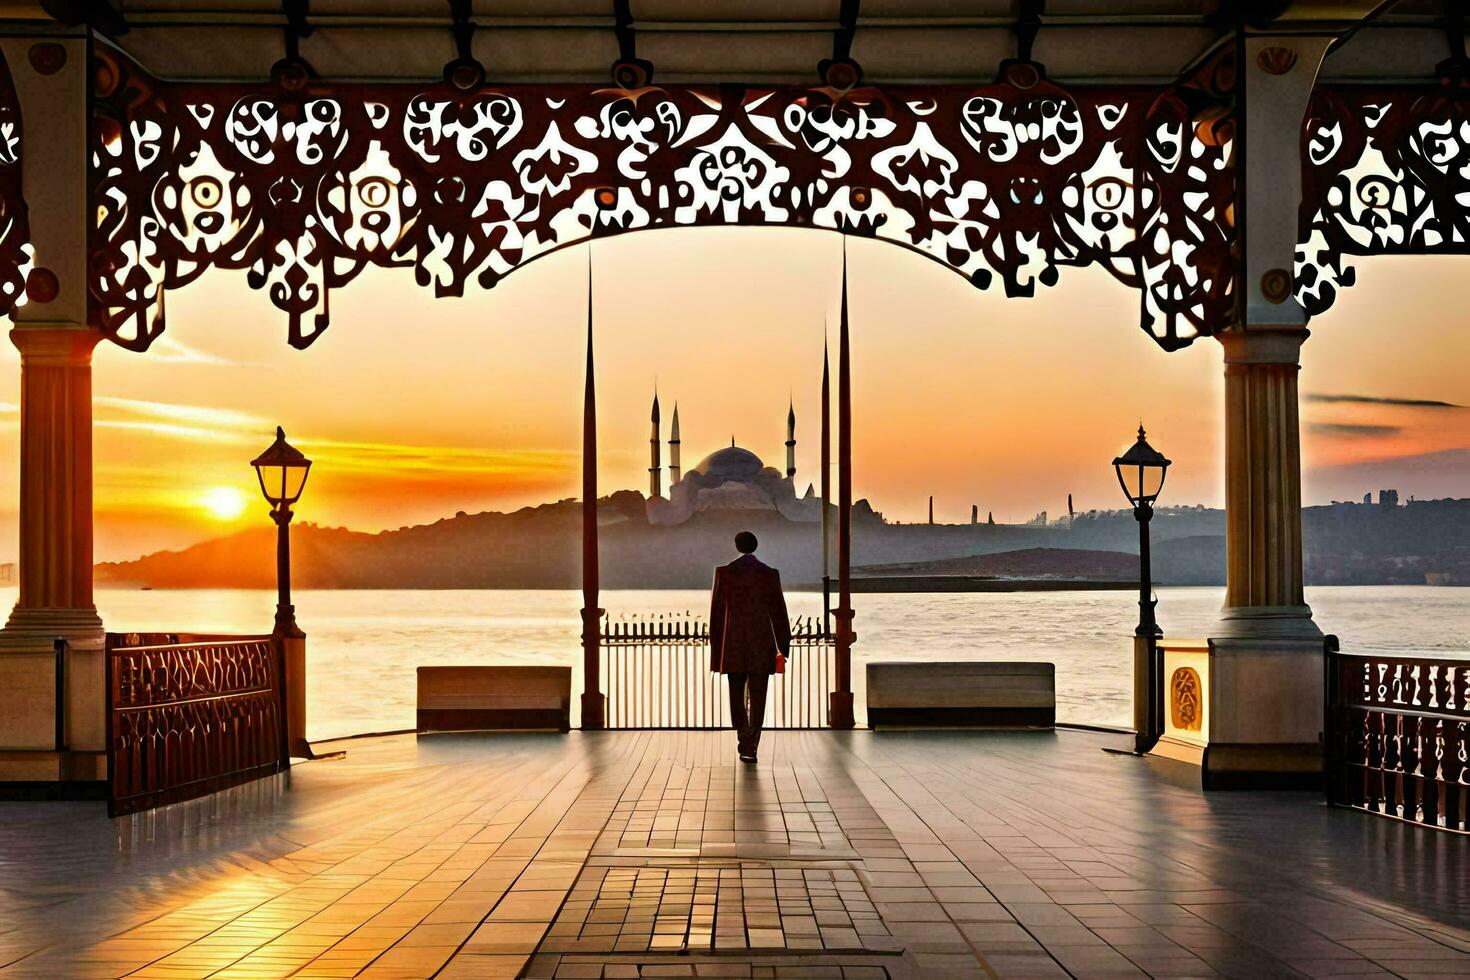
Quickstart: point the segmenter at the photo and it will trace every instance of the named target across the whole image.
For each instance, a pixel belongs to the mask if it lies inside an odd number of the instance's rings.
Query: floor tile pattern
[[[772,732],[756,767],[736,765],[728,732],[626,732],[556,736],[382,738],[345,742],[349,756],[171,808],[109,821],[97,804],[0,804],[0,978],[117,977],[894,977],[1445,977],[1470,975],[1470,839],[1322,806],[1312,793],[1202,793],[1168,768],[1099,751],[1124,739],[1081,732],[1029,735]],[[619,927],[611,950],[573,949],[590,924]],[[701,940],[708,921],[710,946],[666,951],[655,942]]]
[[[594,952],[662,950],[796,949],[862,951],[865,940],[888,948],[889,934],[854,869],[777,868],[703,861],[692,867],[589,868],[571,893],[541,949],[559,952]]]
[[[801,779],[794,768],[752,769],[722,758],[717,765],[692,765],[676,758],[653,768],[641,785],[630,789],[618,806],[594,853],[605,855],[684,855],[767,857],[819,857],[852,856],[850,846],[818,780],[805,773]]]
[[[858,956],[821,956],[806,954],[801,956],[765,957],[751,961],[742,961],[726,957],[626,957],[612,963],[599,959],[568,957],[553,960],[542,956],[532,958],[524,975],[529,980],[548,980],[564,978],[616,978],[623,980],[634,978],[748,978],[754,980],[883,980],[910,977],[911,973],[901,964],[882,965]]]

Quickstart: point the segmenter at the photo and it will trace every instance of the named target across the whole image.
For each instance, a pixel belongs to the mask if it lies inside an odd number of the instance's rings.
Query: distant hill
[[[1175,585],[1223,585],[1226,562],[1226,540],[1224,535],[1189,535],[1156,541],[1152,549],[1153,578],[1157,583]]]
[[[575,588],[581,584],[581,506],[576,500],[567,500],[507,513],[460,514],[433,523],[374,534],[302,524],[292,528],[293,584],[300,588]],[[737,531],[750,529],[760,537],[760,557],[780,569],[787,583],[820,580],[821,525],[793,522],[772,511],[707,511],[678,526],[651,525],[646,518],[642,495],[624,491],[599,501],[602,585],[606,588],[701,588],[709,585],[713,567],[736,557],[731,540]],[[98,585],[161,588],[261,588],[274,586],[275,530],[266,527],[203,543],[180,551],[159,552],[131,561],[97,565]],[[1008,550],[1057,539],[1061,532],[1051,527],[892,525],[854,515],[854,563],[890,563],[940,559]]]
[[[854,569],[854,575],[968,576],[1018,578],[1117,579],[1137,578],[1138,572],[1138,556],[1120,552],[1085,549],[1053,548],[1027,548],[1013,551],[923,562],[862,566]]]
[[[575,588],[580,585],[581,507],[576,500],[566,500],[506,513],[460,514],[428,524],[374,534],[303,524],[292,529],[293,583],[300,588]],[[1136,575],[1137,526],[1130,512],[1090,512],[1051,525],[889,525],[867,511],[853,515],[853,564],[861,573],[1126,579]],[[713,567],[734,557],[731,539],[737,530],[754,530],[761,539],[760,557],[780,569],[787,584],[820,581],[821,525],[795,522],[768,511],[705,511],[679,526],[650,525],[642,494],[623,490],[599,501],[602,584],[607,588],[706,588]],[[1307,584],[1470,584],[1470,500],[1417,501],[1398,507],[1352,504],[1307,508],[1303,514],[1305,572]],[[275,532],[266,526],[190,547],[97,566],[97,583],[104,586],[170,588],[271,588],[275,582]],[[1221,585],[1225,571],[1224,514],[1202,508],[1160,508],[1152,524],[1155,581],[1161,584]]]

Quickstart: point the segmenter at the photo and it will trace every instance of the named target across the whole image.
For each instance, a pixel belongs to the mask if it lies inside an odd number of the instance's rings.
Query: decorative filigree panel
[[[212,267],[240,270],[286,314],[291,344],[305,348],[329,323],[331,294],[369,266],[405,266],[438,295],[460,295],[469,281],[487,287],[533,258],[569,244],[637,229],[721,225],[778,225],[831,229],[885,240],[922,252],[983,286],[1024,297],[1057,281],[1061,267],[1099,264],[1142,294],[1141,324],[1167,349],[1221,327],[1232,307],[1230,142],[1197,138],[1198,122],[1181,90],[1112,88],[1069,92],[1025,72],[1011,75],[1033,85],[852,90],[725,87],[615,89],[584,86],[516,86],[462,93],[448,86],[314,86],[295,94],[276,86],[162,85],[122,62],[104,61],[99,71],[93,193],[97,209],[91,284],[101,328],[121,345],[142,351],[164,328],[164,296]]]
[[[21,115],[17,97],[5,58],[0,54],[0,314],[7,314],[15,307],[24,303],[26,280],[32,266],[27,213],[22,193],[21,132]]]
[[[1326,763],[1329,801],[1449,829],[1468,829],[1466,805],[1470,791],[1470,661],[1379,655],[1345,655],[1332,652],[1329,670],[1329,726]]]
[[[1470,252],[1470,98],[1446,88],[1351,89],[1319,87],[1313,95],[1304,132],[1301,242],[1297,254],[1297,297],[1309,314],[1321,313],[1331,306],[1341,288],[1353,285],[1356,272],[1344,257],[1373,255]]]
[[[283,769],[286,763],[281,654],[279,644],[265,636],[201,643],[118,647],[131,638],[110,636],[108,655],[110,808],[117,815],[198,796]]]

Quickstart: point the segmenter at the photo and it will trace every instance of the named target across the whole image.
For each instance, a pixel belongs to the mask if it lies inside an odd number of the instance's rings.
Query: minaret
[[[933,495],[930,495],[928,501],[928,524],[932,526],[934,523],[934,500]]]
[[[670,455],[670,491],[681,479],[680,444],[681,446],[678,405],[676,400],[672,418],[670,439],[668,443]]]
[[[652,403],[650,444],[651,460],[649,471],[650,477],[650,498],[661,497],[660,429],[660,408],[656,390]]]
[[[786,458],[786,475],[787,479],[793,479],[796,471],[795,451],[796,443],[795,435],[796,423],[794,412],[794,400],[789,407],[787,423]]]

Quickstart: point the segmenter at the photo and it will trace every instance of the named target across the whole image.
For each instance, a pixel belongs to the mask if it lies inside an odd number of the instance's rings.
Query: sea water
[[[303,590],[294,595],[299,623],[308,635],[308,732],[312,739],[411,728],[415,722],[415,667],[434,664],[563,664],[574,668],[574,691],[580,690],[580,593],[570,590],[447,591]],[[1135,592],[1082,592],[855,595],[854,683],[860,724],[865,661],[1019,660],[1055,662],[1059,720],[1107,727],[1131,725],[1131,638],[1138,612]],[[1470,590],[1411,586],[1312,588],[1306,596],[1323,631],[1339,634],[1344,650],[1440,654],[1470,652]],[[111,631],[269,632],[276,596],[270,590],[104,590],[97,592],[98,610]],[[1219,588],[1165,588],[1158,591],[1157,617],[1167,635],[1181,638],[1206,637],[1218,614],[1223,594]],[[692,591],[606,591],[600,602],[613,616],[708,613],[708,594]],[[795,592],[787,597],[792,616],[820,614],[821,595]],[[13,588],[0,601],[14,603]]]

